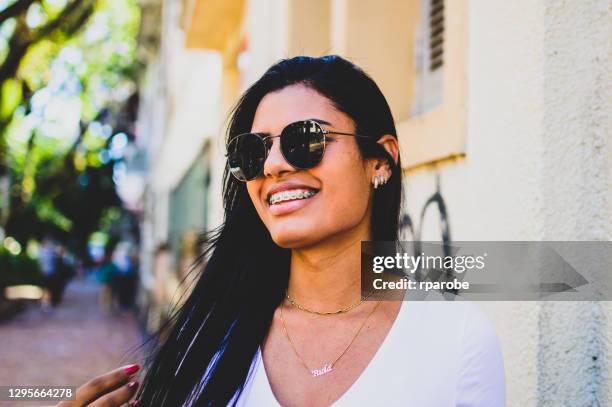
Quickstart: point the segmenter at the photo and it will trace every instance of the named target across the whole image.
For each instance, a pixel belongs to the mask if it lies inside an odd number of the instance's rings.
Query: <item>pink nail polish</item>
[[[123,367],[123,369],[126,375],[130,376],[131,375],[138,371],[140,368],[141,367],[137,364],[133,364],[131,365],[130,365]]]
[[[130,389],[134,389],[138,386],[138,382],[136,381],[132,381],[128,383],[127,386]]]

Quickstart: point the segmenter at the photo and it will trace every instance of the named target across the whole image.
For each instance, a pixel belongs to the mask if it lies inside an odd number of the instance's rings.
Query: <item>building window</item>
[[[445,27],[444,0],[421,0],[421,14],[416,36],[415,59],[417,75],[416,93],[412,110],[412,116],[418,116],[428,112],[439,106],[442,102],[443,90],[444,44]]]

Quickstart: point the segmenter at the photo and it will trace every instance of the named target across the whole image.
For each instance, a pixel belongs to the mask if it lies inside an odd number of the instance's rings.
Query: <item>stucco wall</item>
[[[549,0],[544,3],[544,111],[543,130],[544,148],[542,163],[543,239],[574,240],[609,240],[612,236],[612,218],[610,214],[612,191],[609,187],[611,171],[611,93],[610,46],[612,35],[611,2],[604,0],[589,0],[565,4],[557,1]],[[609,340],[612,328],[606,315],[611,309],[608,303],[545,303],[540,316],[539,388],[542,393],[546,391],[541,404],[545,406],[574,405],[610,405],[610,354]]]
[[[418,219],[427,198],[437,190],[445,200],[452,240],[609,240],[612,235],[611,141],[610,42],[611,37],[610,0],[586,0],[574,3],[551,0],[486,1],[470,1],[469,15],[468,86],[467,116],[468,132],[465,160],[406,174],[407,209],[414,222],[422,225],[421,239],[440,239],[440,221],[435,206],[428,209],[423,220]],[[576,406],[609,405],[611,400],[610,357],[612,331],[610,303],[481,303],[496,327],[505,355],[509,406]]]

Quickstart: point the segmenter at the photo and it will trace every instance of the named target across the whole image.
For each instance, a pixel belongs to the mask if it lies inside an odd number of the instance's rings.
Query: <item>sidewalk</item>
[[[47,314],[36,307],[32,307],[11,320],[0,324],[0,385],[33,385],[80,386],[93,377],[127,364],[141,362],[139,350],[133,349],[141,344],[141,338],[135,318],[131,312],[125,315],[104,316],[98,308],[99,285],[92,278],[77,280],[73,280],[66,289],[64,300],[58,308]],[[23,406],[50,405],[50,402],[14,402],[0,401],[0,406]]]

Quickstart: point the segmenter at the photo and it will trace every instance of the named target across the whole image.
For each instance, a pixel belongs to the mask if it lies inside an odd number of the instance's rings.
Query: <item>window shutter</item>
[[[444,20],[445,0],[421,0],[421,15],[416,38],[415,55],[415,66],[417,74],[417,81],[414,102],[411,110],[412,116],[418,116],[432,110],[441,105],[443,92],[444,38],[445,33]]]
[[[431,72],[439,68],[443,65],[444,49],[444,0],[431,0],[429,19],[429,50],[430,48],[429,57],[429,68]]]

